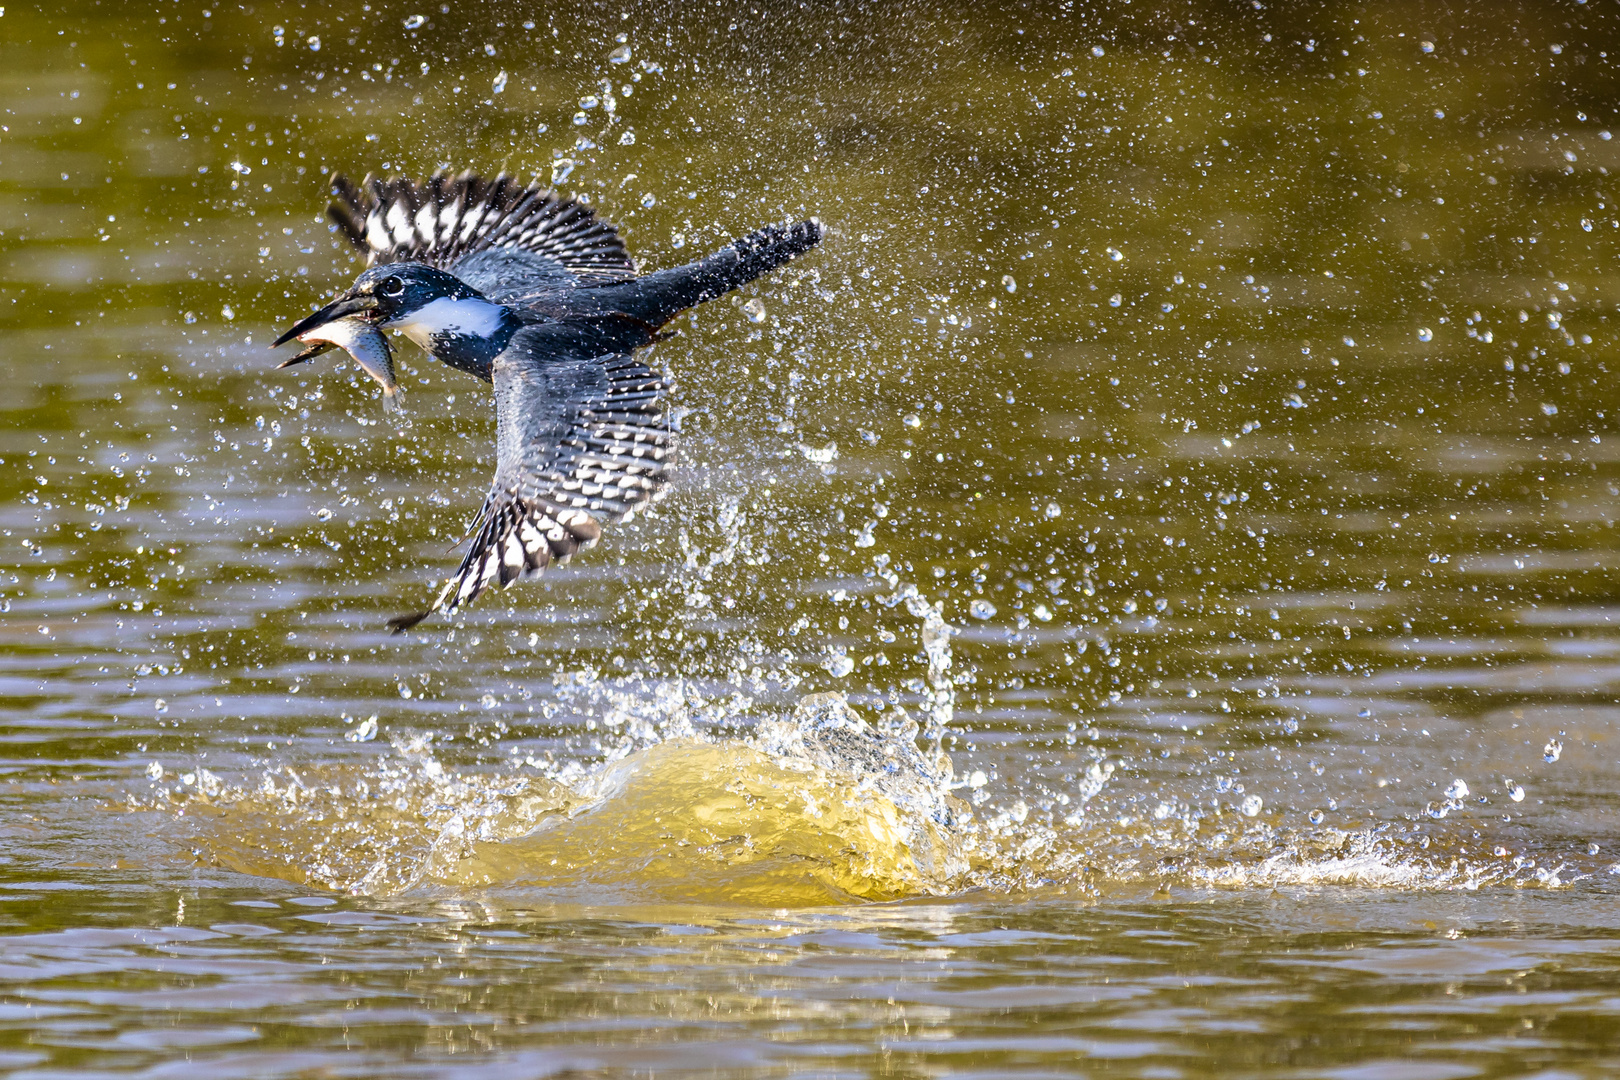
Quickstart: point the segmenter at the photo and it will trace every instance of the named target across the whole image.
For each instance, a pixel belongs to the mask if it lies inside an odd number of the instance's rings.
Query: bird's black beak
[[[298,364],[307,362],[335,347],[329,342],[318,342],[277,365],[278,369],[289,367]]]
[[[375,310],[378,305],[374,297],[366,295],[350,295],[342,297],[299,322],[273,342],[271,347],[277,347],[318,327],[344,317]]]

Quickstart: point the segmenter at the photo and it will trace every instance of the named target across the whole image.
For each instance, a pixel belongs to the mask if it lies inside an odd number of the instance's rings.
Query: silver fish
[[[299,336],[297,340],[312,346],[277,366],[282,368],[310,360],[336,346],[348,353],[360,367],[382,387],[385,412],[403,411],[403,392],[395,376],[391,349],[385,335],[372,323],[358,318],[346,317],[324,323]]]

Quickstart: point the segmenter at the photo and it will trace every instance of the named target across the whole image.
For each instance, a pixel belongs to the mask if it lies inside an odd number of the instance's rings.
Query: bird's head
[[[453,275],[422,263],[404,262],[372,267],[361,274],[352,287],[326,306],[299,322],[275,341],[276,347],[339,319],[350,318],[380,326],[408,328],[423,311],[439,301],[472,301],[487,304],[482,295]]]

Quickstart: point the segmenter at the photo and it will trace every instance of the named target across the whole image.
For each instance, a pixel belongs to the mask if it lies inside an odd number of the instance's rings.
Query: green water
[[[1110,5],[346,6],[174,4],[0,8],[0,768],[0,1069],[19,1076],[1242,1076],[1380,1078],[1608,1076],[1615,1071],[1619,639],[1615,353],[1620,21],[1606,4],[1160,4]],[[569,565],[402,638],[383,622],[430,599],[493,468],[488,389],[399,344],[410,424],[386,419],[374,384],[343,361],[278,372],[268,342],[359,272],[321,217],[330,171],[425,174],[437,168],[513,171],[591,198],[647,270],[679,264],[769,221],[818,215],[828,239],[782,272],[698,310],[647,355],[676,381],[682,462],[671,497]]]

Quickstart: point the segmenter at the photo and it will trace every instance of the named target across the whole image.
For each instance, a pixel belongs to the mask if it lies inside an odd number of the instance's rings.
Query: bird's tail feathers
[[[818,244],[826,231],[818,220],[810,219],[796,223],[769,225],[739,239],[718,252],[681,267],[651,273],[623,287],[635,291],[627,305],[630,314],[659,327],[684,310],[723,295],[778,268]]]
[[[537,576],[549,565],[566,563],[573,554],[591,548],[601,536],[600,525],[592,516],[579,509],[561,506],[547,500],[513,496],[487,503],[469,549],[456,574],[448,580],[429,609],[393,618],[387,625],[396,633],[403,633],[438,610],[447,615],[476,598],[486,588],[497,583],[504,589],[519,581]]]

